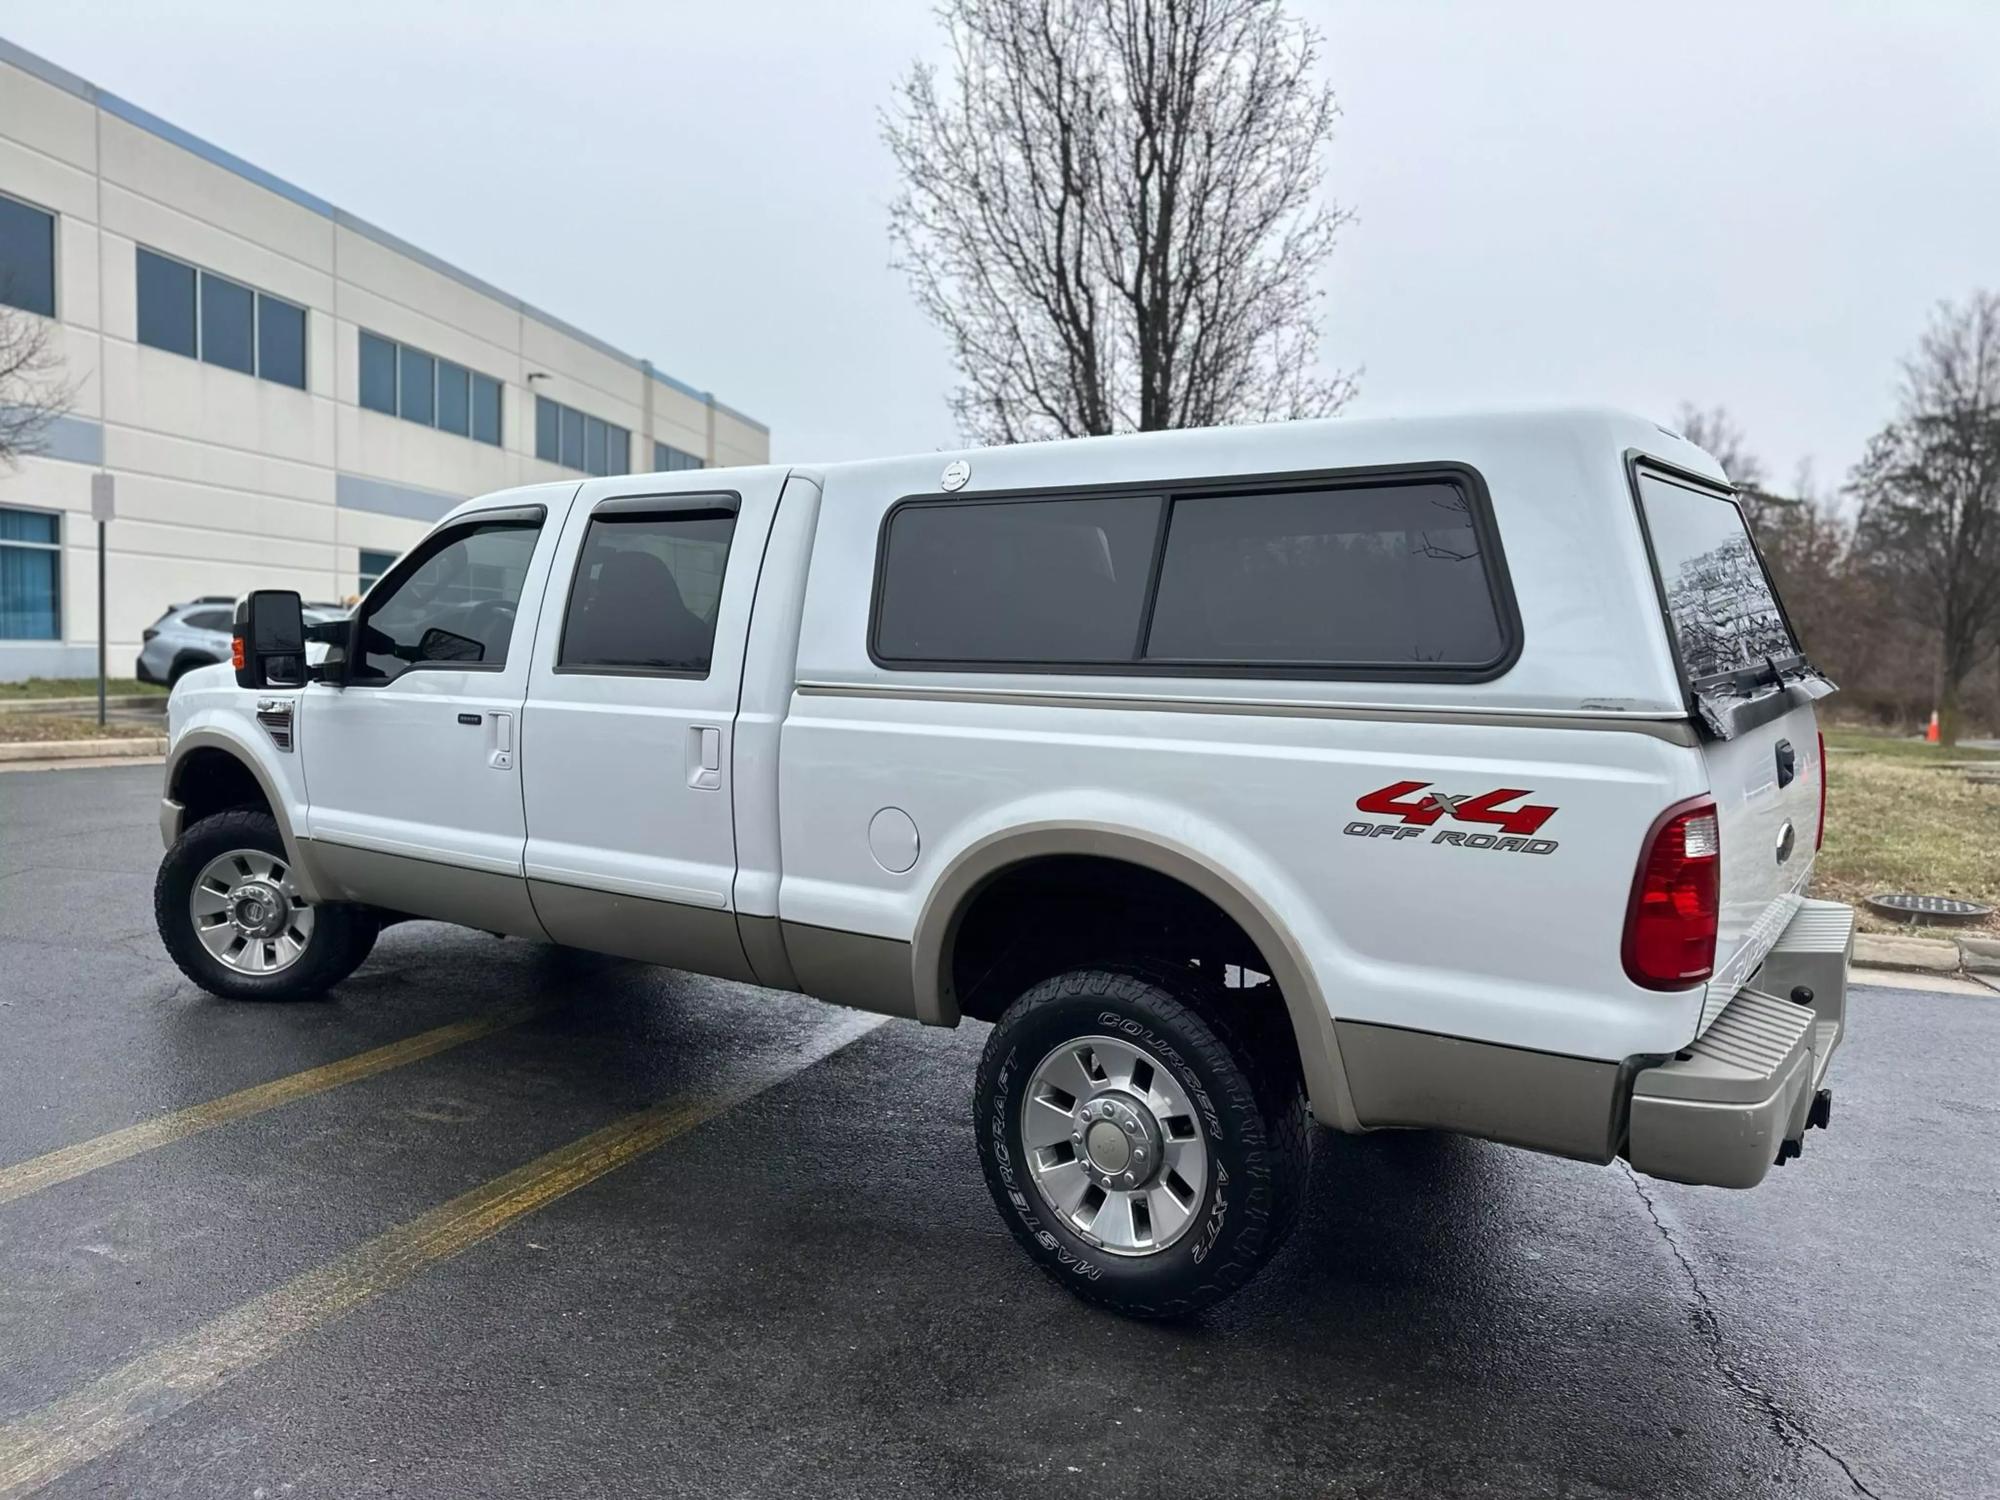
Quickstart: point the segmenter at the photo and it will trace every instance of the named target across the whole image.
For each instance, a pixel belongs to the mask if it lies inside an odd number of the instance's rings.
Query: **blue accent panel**
[[[336,503],[339,507],[395,516],[428,523],[438,520],[467,497],[342,472],[336,474]]]
[[[0,37],[0,63],[13,66],[228,171],[382,245],[546,325],[634,369],[648,373],[679,392],[710,405],[768,435],[769,427],[716,401],[711,393],[701,391],[654,368],[650,362],[630,355],[592,335],[521,300],[294,185]]]
[[[61,414],[51,420],[26,444],[25,451],[29,455],[56,459],[101,467],[104,462],[104,438],[102,426],[97,420]]]

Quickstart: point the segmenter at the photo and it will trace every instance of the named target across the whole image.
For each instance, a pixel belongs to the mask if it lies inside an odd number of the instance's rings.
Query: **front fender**
[[[183,707],[178,689],[170,709],[172,737],[164,769],[163,794],[166,804],[181,804],[181,777],[197,752],[214,751],[228,754],[246,768],[256,780],[276,822],[300,890],[309,902],[325,899],[316,880],[309,844],[296,834],[304,825],[306,801],[303,773],[296,752],[281,752],[252,715],[254,710],[203,703],[207,691],[192,694],[194,700]],[[175,806],[163,805],[162,832],[169,845],[178,834],[180,818]],[[228,692],[238,693],[232,680]]]

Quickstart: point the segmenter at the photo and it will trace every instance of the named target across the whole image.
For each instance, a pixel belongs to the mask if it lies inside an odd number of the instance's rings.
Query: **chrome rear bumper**
[[[1760,1182],[1772,1165],[1799,1155],[1805,1130],[1830,1118],[1830,1094],[1823,1089],[1829,1062],[1844,1035],[1847,980],[1853,937],[1853,910],[1839,902],[1805,901],[1754,975],[1698,1038],[1671,1061],[1639,1072],[1633,1085],[1625,1156],[1635,1169],[1666,1180],[1746,1189]]]

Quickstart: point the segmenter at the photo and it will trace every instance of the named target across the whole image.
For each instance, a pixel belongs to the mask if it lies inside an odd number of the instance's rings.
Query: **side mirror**
[[[304,627],[300,594],[292,591],[259,590],[238,603],[232,635],[232,659],[238,685],[245,688],[298,687],[305,683]]]

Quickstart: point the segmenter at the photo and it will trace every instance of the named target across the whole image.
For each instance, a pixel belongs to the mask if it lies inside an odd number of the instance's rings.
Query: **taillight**
[[[245,644],[242,636],[232,636],[231,643],[231,653],[232,667],[238,671],[244,670],[245,662]]]
[[[1815,846],[1816,851],[1823,847],[1826,818],[1828,764],[1824,734],[1822,730],[1818,734],[1819,766],[1819,804],[1818,821]]]
[[[1650,989],[1681,989],[1707,979],[1713,973],[1720,892],[1719,828],[1714,800],[1704,795],[1672,806],[1655,821],[1643,848],[1628,911],[1623,944],[1624,968],[1634,983]]]

